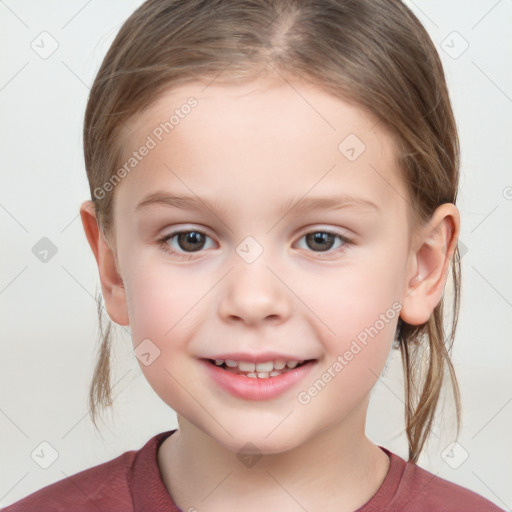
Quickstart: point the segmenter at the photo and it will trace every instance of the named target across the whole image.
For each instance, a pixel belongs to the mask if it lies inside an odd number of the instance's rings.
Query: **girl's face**
[[[144,375],[161,399],[187,420],[225,446],[236,451],[250,441],[262,454],[286,451],[327,430],[349,424],[363,434],[368,396],[388,358],[409,276],[409,233],[406,186],[399,177],[394,141],[384,126],[358,107],[335,98],[310,85],[260,82],[242,86],[188,85],[169,91],[131,123],[132,131],[125,137],[128,174],[115,189],[114,216],[118,271],[123,281],[125,305],[136,353]],[[259,379],[235,375],[206,361],[216,359],[242,361],[312,361],[287,375]]]

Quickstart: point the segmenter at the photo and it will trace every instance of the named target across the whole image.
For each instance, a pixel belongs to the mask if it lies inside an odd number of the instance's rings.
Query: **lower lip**
[[[281,395],[307,376],[315,365],[315,361],[310,361],[297,368],[288,371],[280,375],[267,378],[252,378],[232,373],[205,360],[201,360],[214,381],[222,388],[233,396],[249,400],[268,400]]]

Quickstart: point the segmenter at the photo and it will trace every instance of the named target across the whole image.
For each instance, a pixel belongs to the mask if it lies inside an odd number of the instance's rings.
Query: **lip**
[[[284,393],[309,375],[313,368],[316,364],[318,360],[310,360],[301,366],[274,377],[264,379],[247,377],[229,372],[213,364],[206,359],[199,359],[200,363],[203,364],[207,373],[217,385],[233,396],[247,400],[259,401],[272,399]],[[268,359],[261,360],[253,362],[267,361],[275,357],[271,357]],[[234,358],[235,354],[231,354],[226,359]],[[281,359],[281,355],[274,359]],[[218,357],[219,360],[225,357]],[[292,357],[290,360],[297,360]],[[239,359],[246,361],[248,359]],[[243,357],[247,357],[246,353]]]

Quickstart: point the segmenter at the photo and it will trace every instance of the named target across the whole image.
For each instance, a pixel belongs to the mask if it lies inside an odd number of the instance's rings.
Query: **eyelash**
[[[211,238],[203,231],[195,229],[188,230],[183,230],[175,231],[157,240],[157,242],[162,249],[169,254],[185,260],[191,260],[195,252],[199,253],[201,250],[189,253],[177,251],[171,248],[167,242],[177,235],[181,234],[194,232],[203,235],[208,238]],[[343,245],[334,250],[322,251],[318,252],[310,250],[310,252],[317,254],[322,258],[326,258],[336,254],[343,253],[347,247],[352,244],[352,239],[333,231],[325,230],[314,230],[303,233],[299,239],[300,240],[309,234],[321,233],[323,234],[332,235],[342,241]]]

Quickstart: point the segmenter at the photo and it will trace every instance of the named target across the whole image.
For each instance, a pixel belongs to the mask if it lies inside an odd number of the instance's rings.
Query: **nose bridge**
[[[275,265],[274,255],[270,250],[266,250],[254,237],[248,236],[235,249],[236,253],[231,260],[233,264],[232,270],[226,277],[222,292],[220,296],[219,313],[225,321],[242,321],[249,324],[254,324],[267,319],[278,320],[282,321],[290,315],[291,305],[289,291],[276,275],[275,270],[269,270]]]

